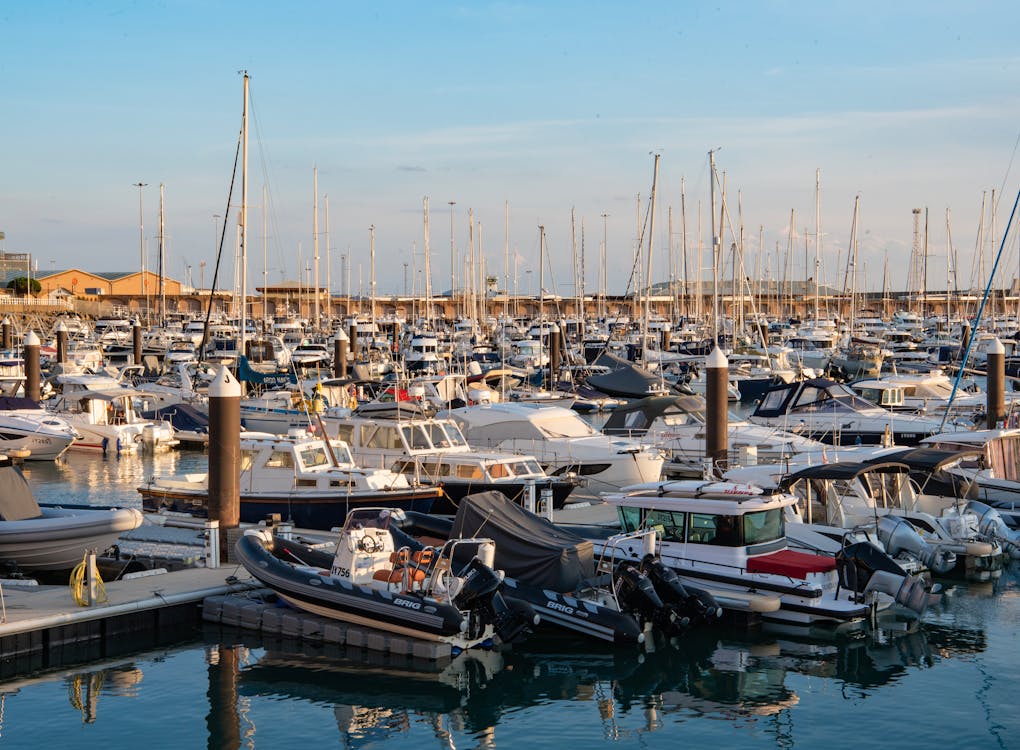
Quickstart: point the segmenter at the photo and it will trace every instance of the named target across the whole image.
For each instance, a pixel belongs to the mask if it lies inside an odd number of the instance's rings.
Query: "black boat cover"
[[[588,376],[585,382],[590,386],[609,396],[625,398],[640,398],[661,392],[664,388],[672,390],[670,385],[647,370],[628,361],[607,352],[602,354],[595,363],[613,368],[609,373]]]
[[[461,500],[450,537],[468,538],[475,537],[491,538],[496,544],[495,566],[522,583],[564,593],[577,589],[583,580],[592,577],[594,572],[594,560],[592,543],[563,529],[517,505],[500,492],[489,491],[466,496]]]
[[[650,426],[657,418],[672,414],[695,414],[697,419],[703,422],[705,418],[705,399],[697,395],[686,396],[655,396],[641,399],[617,406],[611,413],[602,430],[604,434],[634,437],[644,435]]]
[[[191,405],[183,403],[178,403],[142,413],[143,418],[151,420],[169,420],[174,429],[178,431],[197,432],[208,432],[209,424],[209,417]]]

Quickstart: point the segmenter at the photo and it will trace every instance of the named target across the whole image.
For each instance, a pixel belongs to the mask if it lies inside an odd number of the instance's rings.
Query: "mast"
[[[545,245],[545,230],[544,225],[539,225],[540,235],[539,281],[539,297],[540,305],[539,312],[540,332],[542,329],[541,324],[544,323],[544,316],[545,308],[544,301],[545,297],[544,292],[544,267]]]
[[[683,301],[681,312],[685,318],[688,314],[688,283],[689,279],[688,268],[687,238],[685,178],[681,177],[681,247],[683,266]]]
[[[240,353],[246,354],[247,333],[246,328],[247,305],[246,270],[247,213],[248,207],[248,113],[249,91],[249,75],[244,70],[243,87],[242,146],[243,153],[242,164],[242,192],[240,222],[241,290],[240,331]]]
[[[814,284],[815,288],[814,301],[814,311],[815,325],[817,325],[819,320],[819,302],[820,286],[819,282],[820,270],[820,250],[821,246],[820,217],[820,169],[816,169],[815,212],[815,247]]]
[[[327,289],[326,306],[326,315],[327,319],[332,319],[332,298],[330,250],[329,237],[329,211],[328,194],[324,194],[324,218],[325,222],[324,231],[324,237],[326,264],[326,285]]]
[[[160,304],[160,323],[165,329],[166,323],[166,301],[164,280],[165,270],[165,236],[164,232],[165,228],[164,219],[164,185],[161,181],[159,188],[160,192],[159,229],[159,270],[158,289]]]
[[[423,198],[423,220],[424,242],[424,263],[425,285],[424,291],[426,304],[426,312],[425,316],[427,329],[432,330],[432,295],[430,249],[429,206],[429,200],[427,196]]]
[[[372,335],[375,336],[376,312],[376,289],[375,266],[375,241],[374,224],[369,227],[370,233],[370,303],[371,309],[370,313],[372,326]]]
[[[718,268],[719,238],[716,233],[715,214],[715,173],[714,150],[709,150],[710,162],[710,213],[713,268],[713,297],[712,330],[714,347],[718,349]]]
[[[642,353],[643,361],[647,367],[648,359],[647,352],[648,342],[647,329],[651,311],[651,287],[654,226],[657,180],[660,154],[654,154],[653,177],[650,199],[650,206],[648,248],[646,260],[645,291],[645,307],[642,324]]]
[[[314,272],[314,290],[313,294],[314,314],[314,320],[315,330],[318,331],[320,327],[319,292],[319,245],[318,222],[317,179],[317,167],[313,165],[313,250]]]
[[[267,189],[264,182],[262,187],[263,245],[263,294],[266,298],[268,287],[268,206]],[[269,316],[269,311],[264,306],[263,312],[263,316],[268,322]]]

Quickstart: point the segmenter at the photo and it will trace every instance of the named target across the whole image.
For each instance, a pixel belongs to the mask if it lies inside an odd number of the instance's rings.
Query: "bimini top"
[[[908,473],[911,467],[906,464],[896,461],[886,461],[868,462],[842,462],[814,465],[785,475],[778,484],[778,488],[784,491],[800,480],[809,479],[815,479],[833,481],[850,481],[865,473]]]

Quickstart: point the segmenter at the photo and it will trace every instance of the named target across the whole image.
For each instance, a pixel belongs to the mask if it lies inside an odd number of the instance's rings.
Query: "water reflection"
[[[3,722],[37,686],[61,683],[78,723],[118,725],[125,713],[123,699],[148,704],[170,700],[160,689],[169,681],[194,685],[196,647],[205,666],[205,728],[209,748],[253,747],[280,718],[280,706],[297,713],[297,702],[328,713],[344,747],[360,748],[392,741],[422,743],[423,734],[438,747],[454,747],[456,738],[468,735],[474,747],[521,746],[519,716],[533,708],[554,725],[565,714],[579,715],[605,739],[634,738],[705,718],[725,721],[728,725],[773,737],[778,747],[794,744],[794,709],[810,696],[798,692],[796,676],[808,676],[832,685],[822,691],[852,701],[948,660],[986,650],[985,631],[949,622],[933,622],[897,637],[843,642],[801,641],[784,636],[723,632],[696,634],[677,643],[657,643],[654,650],[584,650],[568,637],[553,638],[506,652],[467,652],[444,662],[426,662],[340,646],[314,645],[207,626],[200,641],[102,663],[0,683],[0,736],[7,734]],[[187,674],[170,671],[183,656]]]
[[[31,485],[37,499],[44,503],[61,503],[116,505],[141,508],[141,500],[136,488],[155,475],[165,476],[207,470],[207,455],[198,451],[169,451],[152,454],[116,455],[111,453],[104,456],[97,453],[81,451],[68,451],[56,462],[24,462],[22,470]]]
[[[936,627],[933,632],[923,629],[882,642],[872,640],[824,644],[764,636],[750,641],[742,637],[695,636],[675,644],[660,644],[653,653],[617,650],[595,653],[576,649],[568,639],[547,641],[542,648],[519,648],[504,654],[464,654],[447,664],[417,664],[409,660],[333,647],[316,647],[281,640],[269,643],[237,674],[239,698],[281,698],[332,706],[344,747],[357,747],[407,734],[413,725],[430,725],[440,746],[450,746],[452,731],[471,733],[484,746],[496,746],[500,721],[509,711],[563,701],[589,703],[606,739],[658,731],[666,726],[705,716],[751,726],[772,717],[781,718],[801,700],[786,678],[792,674],[810,675],[867,691],[895,681],[913,669],[930,667],[959,652],[972,652],[981,638],[957,638],[950,630]],[[769,731],[784,732],[782,720],[768,722]]]

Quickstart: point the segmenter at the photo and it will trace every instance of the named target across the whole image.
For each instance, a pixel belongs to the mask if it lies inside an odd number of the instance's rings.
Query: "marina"
[[[6,197],[0,233],[0,746],[146,747],[542,750],[580,743],[593,748],[1020,748],[1020,281],[1016,108],[1015,8],[896,4],[853,9],[797,3],[575,7],[572,3],[439,3],[427,5],[203,6],[146,3],[13,8],[5,15]]]

